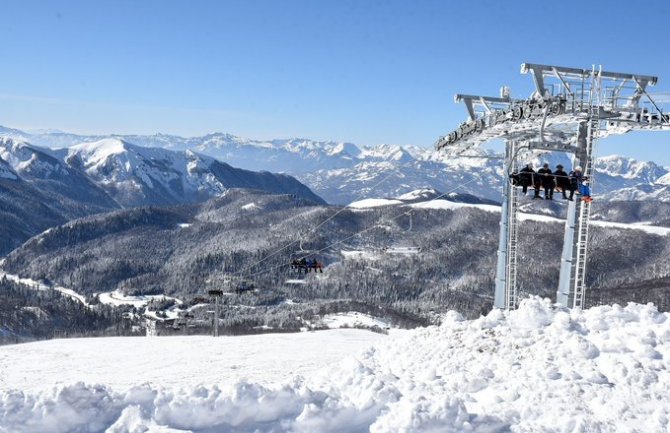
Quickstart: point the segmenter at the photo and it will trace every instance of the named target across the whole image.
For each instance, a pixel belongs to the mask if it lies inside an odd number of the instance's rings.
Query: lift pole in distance
[[[219,332],[218,328],[219,324],[219,308],[220,300],[223,295],[223,291],[220,289],[212,289],[208,291],[210,298],[214,298],[215,304],[215,310],[213,322],[213,334],[214,338],[219,336]]]

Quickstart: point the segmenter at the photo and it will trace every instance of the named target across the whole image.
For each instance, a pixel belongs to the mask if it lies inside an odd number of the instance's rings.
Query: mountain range
[[[163,206],[200,202],[219,195],[231,188],[246,188],[281,194],[286,194],[319,203],[326,203],[304,185],[290,175],[258,172],[235,168],[225,163],[189,150],[181,151],[138,146],[117,138],[109,138],[60,149],[53,149],[36,146],[17,138],[0,137],[0,250],[0,254],[7,253],[30,237],[49,228],[79,217],[116,209],[143,206]]]
[[[246,170],[265,170],[290,174],[302,182],[329,203],[344,204],[367,197],[395,197],[412,190],[427,188],[468,193],[482,198],[499,201],[504,176],[500,156],[492,151],[474,149],[465,157],[456,157],[427,148],[415,146],[381,145],[368,147],[342,142],[309,140],[300,138],[269,140],[253,140],[222,133],[217,133],[188,138],[165,134],[147,135],[79,135],[52,131],[31,133],[14,129],[0,127],[0,136],[11,137],[49,148],[84,147],[81,143],[93,143],[113,139],[142,147],[155,147],[177,151],[195,152]],[[614,201],[636,200],[670,201],[670,169],[653,162],[640,161],[624,156],[613,155],[599,158],[596,164],[595,192],[599,199]],[[565,154],[542,155],[532,155],[531,160],[537,165],[546,160],[553,165],[560,163],[571,168],[571,162]]]

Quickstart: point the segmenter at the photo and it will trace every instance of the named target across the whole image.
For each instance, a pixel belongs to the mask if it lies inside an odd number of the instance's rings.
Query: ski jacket
[[[556,178],[556,183],[558,187],[564,189],[568,189],[571,187],[571,183],[569,178],[568,177],[568,173],[562,170],[557,170],[554,172],[555,180]]]
[[[584,176],[582,172],[578,172],[572,171],[570,174],[570,178],[572,186],[574,189],[578,189],[580,184],[581,186],[588,178]]]
[[[527,167],[523,167],[519,172],[519,180],[521,185],[533,185],[535,182],[535,171],[531,168]]]
[[[546,188],[553,188],[554,186],[554,177],[552,172],[551,169],[547,168],[542,168],[537,171],[543,187]]]

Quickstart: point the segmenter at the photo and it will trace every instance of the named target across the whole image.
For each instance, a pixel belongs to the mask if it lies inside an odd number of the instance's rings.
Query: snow
[[[365,259],[366,260],[377,260],[379,257],[379,252],[372,250],[341,250],[340,252],[344,259],[357,260]]]
[[[420,253],[421,251],[420,247],[412,246],[392,246],[385,249],[386,254],[403,255],[414,255]]]
[[[402,204],[403,202],[399,200],[389,199],[362,199],[364,200],[356,201],[351,203],[346,207],[357,209],[361,209],[370,208],[393,205]]]
[[[101,303],[115,306],[126,305],[130,305],[136,308],[140,308],[145,306],[150,302],[154,300],[167,300],[171,299],[175,301],[177,305],[183,303],[179,299],[163,295],[138,295],[134,296],[130,295],[124,295],[119,289],[111,292],[103,292],[98,295]]]
[[[30,288],[43,291],[48,290],[54,290],[77,301],[78,301],[87,306],[89,305],[86,301],[85,296],[82,295],[71,289],[59,286],[50,286],[41,282],[28,278],[23,278],[17,275],[7,273],[0,271],[0,278],[6,278],[11,281],[25,285]],[[44,233],[48,232],[50,229],[44,232]]]
[[[306,283],[306,281],[305,280],[297,279],[287,279],[286,281],[285,279],[285,284],[298,285],[305,285]]]
[[[441,199],[437,199],[424,202],[416,203],[410,205],[411,207],[419,209],[429,209],[450,210],[454,210],[468,207],[480,209],[489,212],[500,212],[501,209],[500,206],[479,204],[472,204],[456,202]]]
[[[425,189],[417,189],[401,195],[397,197],[398,200],[407,201],[417,200],[420,199],[424,199],[428,197],[439,195],[439,194],[436,190],[431,188]]]
[[[255,210],[260,208],[257,204],[252,202],[253,203],[251,203],[241,206],[241,209],[251,211],[251,210]]]
[[[149,190],[160,186],[167,191],[179,194],[200,192],[204,191],[212,195],[217,195],[225,191],[225,187],[209,172],[209,168],[214,161],[212,158],[203,156],[189,150],[181,152],[172,151],[162,148],[137,146],[117,137],[112,137],[96,141],[78,144],[67,149],[66,161],[75,157],[80,159],[86,172],[96,181],[104,185],[116,184],[120,189],[133,190],[141,190],[144,184]],[[183,188],[175,188],[175,183],[181,183]]]
[[[670,234],[670,228],[666,227],[658,226],[654,226],[647,223],[637,223],[629,224],[612,222],[604,221],[592,221],[589,223],[596,226],[605,227],[609,227],[623,229],[629,229],[640,230],[650,234],[653,234],[662,236],[666,236]]]
[[[659,313],[652,305],[604,306],[582,311],[557,308],[544,299],[525,299],[516,312],[494,311],[478,319],[466,321],[456,312],[446,314],[442,326],[406,331],[391,330],[389,337],[353,330],[240,337],[174,337],[62,340],[1,347],[0,433],[63,432],[245,432],[369,432],[373,433],[466,432],[484,433],[503,432],[541,433],[576,432],[667,432],[670,424],[670,313]]]
[[[87,165],[92,166],[103,164],[110,156],[123,154],[126,153],[126,149],[125,142],[119,139],[113,138],[108,138],[92,143],[84,143],[77,145],[71,147],[71,154],[78,154],[85,158]]]
[[[670,227],[654,226],[647,223],[620,223],[604,221],[591,220],[589,224],[593,226],[642,231],[651,234],[662,236],[666,236],[670,234]],[[522,213],[518,216],[522,220],[542,222],[555,222],[564,223],[565,220],[562,219],[544,215],[530,214]]]
[[[119,392],[132,392],[139,385],[156,389],[160,387],[196,389],[200,386],[220,386],[245,380],[262,385],[280,384],[291,381],[296,375],[305,375],[385,338],[385,335],[363,330],[344,329],[311,332],[252,335],[243,337],[223,336],[216,338],[209,336],[131,337],[86,338],[53,340],[0,347],[0,426],[2,425],[3,391],[18,390],[31,394],[48,393],[55,387],[61,387],[83,382],[90,385],[104,384]]]
[[[438,199],[409,205],[414,208],[425,209],[430,209],[451,210],[463,208],[475,208],[489,212],[500,212],[502,207],[493,205],[473,204],[453,202],[445,200]],[[647,233],[663,236],[670,235],[670,227],[654,226],[647,223],[619,223],[604,221],[591,220],[590,224],[594,226],[643,231]],[[526,213],[519,213],[519,219],[523,221],[530,221],[556,223],[564,223],[566,220],[550,216]]]
[[[390,329],[390,324],[386,321],[363,313],[355,312],[347,312],[345,313],[327,314],[321,318],[318,324],[323,325],[329,328],[334,329],[346,327],[352,328],[353,327],[365,327],[367,328],[378,327],[382,329]]]

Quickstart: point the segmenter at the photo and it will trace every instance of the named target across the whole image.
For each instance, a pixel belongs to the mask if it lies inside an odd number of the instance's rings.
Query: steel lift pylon
[[[508,87],[502,87],[500,97],[456,95],[455,101],[465,103],[469,119],[449,134],[438,139],[435,147],[457,156],[469,149],[492,139],[503,139],[505,143],[504,172],[507,179],[503,186],[498,256],[495,281],[494,307],[514,310],[518,304],[518,271],[519,195],[509,176],[517,164],[519,154],[536,151],[563,152],[574,155],[574,166],[581,165],[593,188],[595,147],[598,139],[609,135],[625,133],[634,130],[670,130],[670,119],[647,91],[647,87],[656,85],[657,77],[604,71],[600,68],[583,69],[524,63],[521,68],[521,73],[531,73],[536,88],[530,98],[523,100],[512,100]],[[568,202],[556,302],[569,308],[583,308],[585,299],[591,203],[577,200]]]

